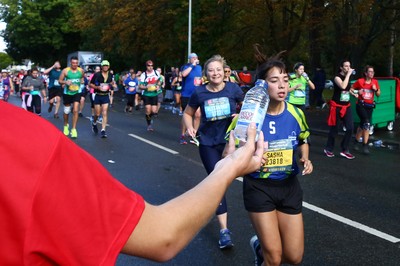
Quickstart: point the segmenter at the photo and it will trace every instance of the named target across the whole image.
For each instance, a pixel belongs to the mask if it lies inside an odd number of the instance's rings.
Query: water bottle
[[[256,140],[258,139],[258,135],[262,127],[265,117],[270,99],[268,93],[268,83],[264,80],[260,79],[256,81],[255,86],[248,91],[245,96],[244,100],[238,119],[234,132],[236,138],[245,143],[247,139],[247,131],[248,127],[251,122],[256,122],[257,131]]]

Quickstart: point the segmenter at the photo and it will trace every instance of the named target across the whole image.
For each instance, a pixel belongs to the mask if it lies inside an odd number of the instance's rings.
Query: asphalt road
[[[372,147],[370,156],[355,153],[355,160],[348,160],[340,157],[326,158],[322,151],[327,138],[322,132],[313,135],[310,156],[315,170],[311,175],[299,177],[304,193],[305,251],[303,265],[400,265],[400,153],[399,149],[378,148]],[[121,182],[144,196],[147,201],[154,204],[160,204],[190,189],[206,176],[195,145],[178,145],[180,117],[162,108],[159,117],[154,123],[155,131],[151,133],[146,131],[146,126],[143,110],[129,114],[123,112],[124,103],[118,98],[115,105],[110,111],[108,134],[109,138],[105,139],[92,135],[88,118],[80,118],[78,124],[78,138],[75,142],[94,156]],[[228,222],[233,234],[235,248],[221,252],[218,247],[218,224],[215,217],[176,258],[165,264],[170,265],[253,265],[253,257],[248,241],[254,233],[242,203],[241,181],[234,181],[227,194],[229,213]],[[159,265],[149,261],[120,254],[116,265]],[[42,116],[61,130],[63,120],[54,118],[45,111]],[[18,105],[18,100],[14,96],[10,102]],[[88,117],[90,112],[87,104],[84,114]]]

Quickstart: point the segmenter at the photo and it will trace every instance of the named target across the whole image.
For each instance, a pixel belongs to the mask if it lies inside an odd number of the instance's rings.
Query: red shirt
[[[66,137],[50,123],[36,115],[7,103],[0,102],[0,160],[2,167],[0,178],[0,232],[1,238],[0,265],[47,265],[51,264],[64,265],[114,265],[119,253],[137,224],[144,209],[144,202],[143,198],[122,185],[94,158]]]
[[[374,101],[374,96],[375,92],[372,88],[375,83],[376,88],[379,89],[379,85],[377,80],[376,79],[372,79],[370,83],[366,83],[366,82],[365,78],[360,78],[353,84],[353,88],[357,90],[358,90],[358,100],[361,100],[367,103],[368,103],[372,104]]]

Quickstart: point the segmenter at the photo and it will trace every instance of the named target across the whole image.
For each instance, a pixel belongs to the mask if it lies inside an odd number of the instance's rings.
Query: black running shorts
[[[243,195],[245,208],[249,212],[269,212],[275,210],[288,214],[298,214],[302,212],[302,204],[303,192],[298,181],[297,177],[291,177],[282,181],[257,178],[253,178],[249,176],[245,176],[243,180]]]

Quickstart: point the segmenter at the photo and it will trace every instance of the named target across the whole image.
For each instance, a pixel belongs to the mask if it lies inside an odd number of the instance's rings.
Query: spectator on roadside
[[[161,262],[170,260],[188,244],[211,218],[227,188],[235,178],[256,170],[261,163],[263,140],[262,136],[258,139],[256,151],[255,142],[256,128],[254,124],[248,128],[248,144],[231,154],[217,164],[214,171],[198,185],[178,197],[158,206],[149,204],[141,196],[120,183],[92,156],[60,133],[52,124],[19,108],[0,101],[0,124],[5,128],[0,139],[0,161],[5,165],[0,176],[1,225],[2,247],[0,251],[0,260],[3,265],[114,265],[120,252]],[[40,156],[33,156],[31,151],[40,151]],[[232,134],[230,142],[234,150],[234,139]]]
[[[351,68],[351,63],[347,60],[342,60],[338,73],[334,78],[334,92],[331,101],[329,102],[330,110],[328,120],[329,132],[327,142],[324,151],[325,155],[330,158],[336,156],[333,152],[335,143],[335,138],[338,133],[339,121],[342,121],[344,126],[346,129],[345,133],[340,145],[341,149],[340,155],[348,159],[354,159],[355,157],[349,150],[350,143],[353,131],[353,119],[350,104],[350,90],[351,86],[350,81],[350,77],[354,69]]]
[[[323,107],[325,103],[325,101],[323,97],[323,91],[325,87],[326,77],[325,71],[324,70],[321,66],[317,66],[313,77],[313,82],[315,86],[315,90],[312,90],[310,94],[311,101],[311,105],[315,105],[318,109]]]
[[[314,91],[315,85],[310,79],[308,75],[305,71],[304,63],[298,61],[294,66],[294,73],[289,73],[289,92],[287,101],[292,104],[304,111],[306,108],[307,86]]]
[[[251,87],[253,81],[251,73],[248,70],[247,66],[243,66],[242,71],[238,73],[239,81],[239,85],[242,89],[245,94]]]
[[[371,125],[371,121],[373,110],[375,107],[374,97],[375,95],[379,97],[381,92],[378,81],[374,77],[374,68],[368,64],[364,69],[364,77],[357,80],[351,87],[350,91],[357,99],[356,108],[356,112],[360,119],[360,123],[357,129],[355,140],[355,149],[359,149],[358,145],[362,142],[362,150],[364,154],[370,154],[368,147],[369,132]]]

